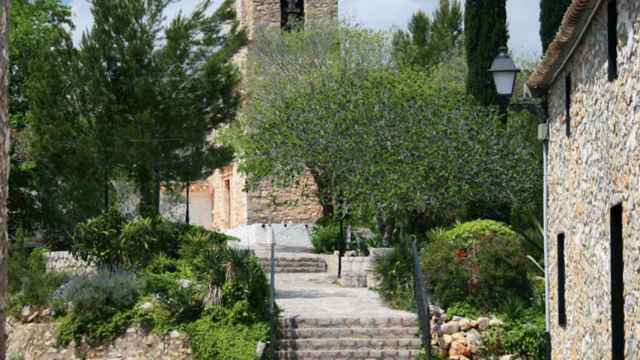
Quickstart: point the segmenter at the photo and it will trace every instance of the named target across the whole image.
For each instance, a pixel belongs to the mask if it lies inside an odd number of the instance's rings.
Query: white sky
[[[419,10],[432,13],[440,0],[339,0],[341,17],[346,18],[364,26],[379,29],[405,28],[412,14]],[[510,35],[510,49],[519,58],[534,60],[541,56],[541,48],[539,34],[539,0],[507,0]],[[73,8],[73,18],[76,28],[73,38],[78,42],[82,33],[92,22],[90,7],[88,0],[66,0]],[[191,12],[199,0],[179,0],[168,9],[167,17],[171,18],[181,10],[187,13]],[[223,0],[214,0],[215,4],[220,4]]]

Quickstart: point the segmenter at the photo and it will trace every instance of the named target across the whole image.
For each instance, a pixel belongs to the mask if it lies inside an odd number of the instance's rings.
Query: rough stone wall
[[[315,194],[317,188],[312,177],[308,175],[300,178],[298,185],[283,189],[275,188],[266,182],[261,185],[259,190],[249,194],[248,221],[249,224],[273,222],[271,223],[290,223],[299,224],[316,222],[322,215],[322,207],[319,203]]]
[[[72,274],[82,274],[96,271],[95,267],[81,260],[75,259],[71,253],[66,251],[59,251],[57,252],[49,252],[45,255],[47,262],[46,267],[48,272],[62,272]]]
[[[213,188],[213,227],[219,229],[227,229],[236,227],[247,223],[247,195],[244,191],[244,187],[245,183],[244,178],[238,171],[238,167],[235,163],[215,171],[213,176],[209,180]],[[229,188],[227,188],[226,181],[229,181]],[[230,196],[230,209],[229,207],[228,196]]]
[[[90,348],[86,346],[79,346],[57,347],[56,342],[56,326],[53,322],[37,323],[24,323],[18,322],[13,319],[9,319],[8,328],[8,345],[7,354],[16,356],[22,355],[24,360],[102,360],[106,359],[113,360],[146,360],[150,359],[157,360],[188,360],[192,358],[187,336],[181,332],[174,331],[164,337],[150,334],[145,334],[137,328],[129,328],[124,335],[113,342],[96,348]]]
[[[320,21],[334,20],[338,18],[338,0],[305,0],[305,21],[309,22]]]
[[[300,179],[301,186],[280,190],[274,189],[269,183],[264,183],[259,190],[248,194],[243,191],[245,184],[245,179],[237,170],[237,163],[217,171],[208,179],[214,190],[213,227],[222,230],[232,229],[242,225],[261,223],[271,220],[275,223],[307,223],[316,221],[322,214],[322,209],[312,191],[307,190],[315,188],[312,178],[307,176]],[[251,40],[255,32],[265,28],[281,27],[281,9],[280,0],[237,0],[236,5],[237,15],[242,26],[246,28]],[[338,0],[305,0],[305,21],[316,21],[336,19],[338,14]],[[225,200],[224,180],[231,180],[231,218],[227,219],[228,212]],[[246,75],[246,49],[234,58],[234,62],[240,67],[242,73]],[[278,205],[274,207],[274,197]],[[252,79],[243,79],[245,83]]]
[[[619,24],[619,79],[610,83],[607,76],[607,11],[605,2],[567,65],[549,92],[550,129],[549,158],[550,273],[551,277],[550,300],[553,359],[611,359],[610,209],[621,202],[624,208],[623,221],[625,300],[626,359],[640,359],[640,71],[640,3],[636,0],[618,0]],[[567,324],[563,329],[558,323],[557,262],[557,236],[565,232],[566,286],[566,302]],[[570,72],[572,79],[571,137],[566,137],[564,107],[565,78]]]

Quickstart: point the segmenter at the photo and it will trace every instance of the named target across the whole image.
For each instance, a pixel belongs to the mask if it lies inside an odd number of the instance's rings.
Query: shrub
[[[423,252],[423,267],[428,275],[428,287],[442,306],[447,307],[454,303],[471,300],[476,306],[486,309],[500,308],[506,299],[518,298],[529,300],[531,296],[531,290],[527,275],[528,262],[519,236],[506,225],[494,221],[480,220],[458,225],[451,230],[431,233],[431,243]]]
[[[172,259],[160,256],[153,261],[145,270],[141,275],[146,284],[146,293],[151,294],[163,308],[165,307],[171,311],[170,315],[166,320],[168,323],[176,325],[193,321],[200,317],[202,310],[202,301],[204,297],[205,285],[196,282],[194,276],[184,261]]]
[[[414,293],[414,272],[413,257],[409,238],[400,238],[392,252],[378,259],[375,270],[377,275],[380,280],[378,290],[384,300],[392,307],[407,310],[411,310],[416,309]]]
[[[190,234],[185,238],[180,255],[190,266],[197,280],[207,284],[209,291],[204,303],[215,304],[222,304],[230,306],[239,301],[246,300],[251,304],[252,311],[263,316],[268,308],[269,288],[264,272],[253,254],[249,251],[230,248],[227,244],[228,236],[211,232]]]
[[[491,355],[518,354],[534,360],[540,360],[544,359],[545,353],[545,322],[543,309],[532,308],[520,313],[518,318],[507,319],[503,326],[493,327],[482,334],[483,340],[483,344],[482,355]]]
[[[317,225],[312,229],[311,236],[312,245],[317,253],[326,254],[333,254],[334,251],[338,250],[338,244],[340,236],[340,229],[338,225],[334,224],[328,224],[326,225]]]
[[[23,306],[28,305],[43,306],[48,303],[52,294],[64,281],[67,277],[66,274],[56,273],[48,273],[46,270],[46,257],[47,249],[42,248],[34,250],[30,253],[24,246],[24,235],[20,231],[16,241],[11,247],[8,266],[9,286],[9,312],[17,315]]]
[[[103,214],[77,225],[72,237],[73,241],[72,251],[75,256],[106,269],[125,268],[133,270],[144,268],[158,255],[164,255],[171,258],[178,258],[182,241],[190,234],[217,234],[200,227],[169,222],[160,217],[152,218],[138,218],[129,221],[116,210],[112,209]]]
[[[192,353],[195,360],[223,359],[230,360],[256,360],[256,344],[260,341],[265,341],[268,333],[268,326],[263,323],[249,325],[241,324],[235,324],[227,322],[217,322],[209,317],[205,317],[191,324],[188,329]]]
[[[122,228],[127,220],[117,209],[110,209],[101,215],[86,221],[77,225],[72,235],[73,246],[72,247],[72,253],[76,256],[86,261],[100,266],[112,268],[123,263],[123,257],[122,248],[119,241],[119,236]]]
[[[66,345],[73,340],[79,341],[85,335],[89,343],[97,343],[115,338],[123,332],[130,323],[133,315],[131,311],[134,305],[142,294],[145,286],[144,281],[134,274],[123,272],[115,273],[101,273],[76,277],[59,289],[56,299],[58,308],[57,312],[67,313],[59,326],[58,342],[62,345]]]

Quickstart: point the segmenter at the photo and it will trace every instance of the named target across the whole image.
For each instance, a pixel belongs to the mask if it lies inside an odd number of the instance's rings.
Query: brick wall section
[[[550,129],[549,158],[550,271],[551,275],[550,299],[553,353],[553,359],[607,359],[611,357],[611,310],[609,210],[621,202],[624,208],[623,220],[625,299],[626,359],[640,359],[640,255],[640,53],[640,3],[636,0],[618,0],[619,24],[619,80],[610,83],[607,79],[607,10],[605,1],[571,59],[549,91]],[[566,299],[567,325],[564,329],[558,325],[557,260],[556,240],[558,233],[566,233]],[[564,98],[564,79],[570,72],[572,77],[572,89],[571,137],[565,136]]]

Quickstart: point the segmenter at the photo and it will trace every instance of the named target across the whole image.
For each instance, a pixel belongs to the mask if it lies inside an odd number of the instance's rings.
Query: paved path
[[[376,292],[366,289],[344,288],[335,284],[335,277],[325,273],[302,274],[298,273],[284,274],[276,274],[276,302],[283,311],[282,316],[286,318],[296,317],[307,318],[415,318],[414,314],[403,311],[393,310],[385,306]]]

